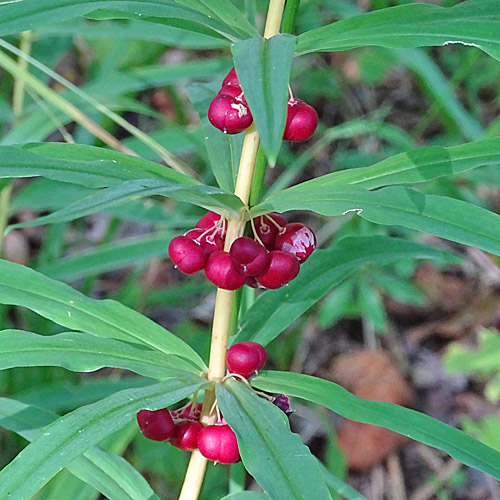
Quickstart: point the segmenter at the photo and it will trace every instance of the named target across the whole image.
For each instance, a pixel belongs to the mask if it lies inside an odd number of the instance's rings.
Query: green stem
[[[261,196],[267,164],[267,159],[263,150],[260,146],[257,155],[255,167],[254,174],[252,181],[250,196],[249,201],[249,206],[251,207],[259,203]]]
[[[230,323],[229,328],[229,338],[236,333],[236,329],[238,324],[240,308],[241,305],[243,288],[240,288],[235,291],[233,298],[231,313]]]
[[[10,182],[4,186],[0,192],[0,258],[3,254],[4,238],[4,232],[8,221],[10,200],[12,188],[12,183]]]
[[[282,24],[281,29],[281,33],[287,33],[294,34],[297,16],[300,4],[300,0],[287,0],[284,11]]]

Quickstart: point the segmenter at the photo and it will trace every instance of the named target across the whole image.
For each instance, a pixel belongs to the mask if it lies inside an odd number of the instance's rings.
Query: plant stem
[[[205,424],[215,423],[216,415],[210,415],[210,411],[216,399],[215,392],[215,385],[222,380],[226,372],[226,356],[227,346],[231,325],[231,317],[234,295],[233,291],[218,289],[217,291],[214,315],[209,365],[208,380],[215,383],[212,387],[206,388],[200,420]],[[259,136],[254,123],[246,131],[241,155],[235,189],[235,193],[248,208],[259,143]],[[181,492],[179,500],[197,500],[201,487],[206,467],[206,460],[197,452],[193,452]],[[285,0],[270,0],[265,29],[264,37],[269,38],[279,33]],[[243,211],[238,218],[233,218],[229,220],[224,250],[228,251],[235,239],[243,235],[245,224],[245,214]]]
[[[13,107],[12,105],[14,120],[14,124],[18,121],[22,114],[24,102],[25,88],[24,80],[16,78],[14,83],[13,94]],[[29,54],[31,50],[32,40],[32,31],[25,31],[21,33],[20,51]],[[28,69],[28,61],[21,57],[18,62],[19,68],[25,71]]]
[[[267,159],[262,147],[259,147],[252,184],[249,202],[250,207],[251,207],[259,203],[261,196],[263,183],[267,165]]]
[[[9,210],[10,199],[12,188],[12,182],[8,181],[4,186],[0,186],[0,259],[3,255],[4,239],[4,232],[7,225]]]
[[[207,461],[198,450],[192,452],[186,473],[185,480],[180,493],[179,500],[194,500],[198,498],[200,492],[206,469]]]

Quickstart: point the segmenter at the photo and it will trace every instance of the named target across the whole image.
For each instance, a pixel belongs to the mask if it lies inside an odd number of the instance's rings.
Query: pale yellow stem
[[[269,38],[279,33],[281,24],[285,0],[271,0],[270,3],[267,16],[264,34],[264,38]]]
[[[198,498],[203,481],[207,463],[207,461],[197,449],[196,451],[192,452],[186,475],[186,477],[192,478],[192,480],[184,482],[182,489],[180,493],[179,500],[189,500]]]
[[[208,376],[208,380],[218,383],[222,380],[226,372],[226,355],[231,319],[231,314],[234,292],[218,288],[216,299],[213,324]],[[259,144],[259,135],[253,123],[246,131],[241,156],[235,190],[235,194],[241,199],[245,206],[248,206],[252,181]],[[198,452],[193,452],[179,500],[197,500],[206,468],[206,459],[200,458]],[[264,37],[269,38],[279,33],[285,0],[270,0],[265,30]],[[228,251],[235,239],[242,235],[245,227],[245,215],[243,211],[238,218],[229,219],[225,245],[225,250]],[[215,413],[211,413],[216,398],[215,387],[206,389],[200,420],[205,424],[214,423],[217,417]]]
[[[25,85],[23,79],[16,78],[14,83],[13,94],[13,107],[12,105],[14,119],[14,123],[17,122],[22,114],[24,102],[25,91]],[[25,31],[21,33],[20,51],[29,54],[31,50],[32,40],[32,31]],[[28,62],[26,59],[20,58],[18,64],[21,69],[26,71],[28,67]]]

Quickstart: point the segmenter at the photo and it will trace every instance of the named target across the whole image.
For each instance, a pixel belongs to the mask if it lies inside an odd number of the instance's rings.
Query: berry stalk
[[[226,353],[231,321],[231,314],[234,295],[234,291],[226,290],[218,288],[217,292],[212,333],[208,379],[216,383],[220,382],[226,373]],[[244,205],[248,206],[259,143],[259,135],[253,123],[245,132],[245,137],[242,150],[235,190],[235,194],[240,197]],[[179,500],[197,500],[205,473],[207,460],[197,451],[192,453]],[[285,0],[270,0],[265,28],[264,37],[269,38],[279,33],[281,24]],[[227,234],[225,242],[225,250],[229,251],[234,240],[243,235],[245,224],[243,212],[239,218],[229,220]],[[214,424],[216,417],[209,414],[215,400],[215,386],[206,389],[200,420],[203,424]]]

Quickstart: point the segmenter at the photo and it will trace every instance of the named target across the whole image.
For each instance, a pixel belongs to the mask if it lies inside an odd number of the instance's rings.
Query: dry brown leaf
[[[412,389],[391,360],[382,351],[365,350],[338,356],[332,364],[330,371],[331,379],[343,386],[357,396],[368,400],[388,402],[405,406],[411,406],[414,398]],[[352,469],[362,470],[370,468],[381,461],[407,441],[407,438],[381,427],[346,420],[341,427],[338,434],[339,446],[345,455],[347,464]]]

